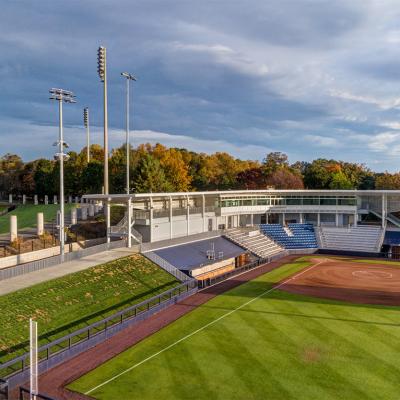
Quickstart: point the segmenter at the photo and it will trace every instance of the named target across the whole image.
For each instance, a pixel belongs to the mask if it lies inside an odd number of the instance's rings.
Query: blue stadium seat
[[[311,224],[289,223],[288,227],[290,231],[290,235],[285,231],[284,227],[279,224],[261,224],[260,229],[264,234],[281,245],[288,249],[293,249],[316,248],[318,247],[316,239],[313,225]]]

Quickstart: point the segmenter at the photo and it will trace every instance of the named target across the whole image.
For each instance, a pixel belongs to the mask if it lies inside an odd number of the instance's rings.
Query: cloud
[[[326,157],[333,157],[375,165],[380,162],[379,169],[398,170],[396,139],[391,135],[399,130],[398,44],[400,11],[396,1],[366,1],[362,3],[343,0],[311,2],[307,0],[269,2],[258,0],[225,3],[206,0],[199,2],[166,2],[162,0],[139,2],[133,13],[130,0],[88,0],[80,3],[43,0],[32,5],[28,0],[4,2],[0,16],[0,49],[2,56],[0,64],[0,147],[2,152],[9,151],[22,154],[25,159],[52,155],[51,144],[57,134],[57,106],[48,100],[48,88],[56,86],[76,92],[78,103],[63,110],[68,138],[75,149],[84,144],[82,109],[87,105],[90,109],[93,137],[101,142],[102,108],[102,90],[96,71],[96,50],[101,43],[107,47],[109,88],[109,123],[113,146],[123,141],[125,98],[125,86],[119,72],[127,70],[139,77],[132,88],[132,127],[137,133],[136,140],[162,141],[203,151],[224,150],[246,158],[262,158],[271,149],[287,152],[292,161]]]

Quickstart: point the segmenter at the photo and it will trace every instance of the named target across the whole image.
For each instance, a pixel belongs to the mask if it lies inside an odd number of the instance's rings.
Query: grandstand
[[[261,224],[260,227],[261,231],[270,238],[278,243],[286,249],[317,249],[318,245],[316,239],[313,224],[303,224],[291,223],[287,226],[283,226],[279,224]]]
[[[356,227],[340,227],[322,226],[317,230],[318,232],[317,236],[319,240],[319,247],[322,249],[346,251],[356,252],[377,253],[379,252],[383,242],[384,235],[384,231],[381,227],[375,226],[360,225]]]
[[[266,236],[262,234],[260,230],[252,227],[246,228],[237,228],[231,229],[225,232],[225,236],[232,241],[240,246],[245,248],[257,256],[261,258],[272,258],[276,256],[285,252],[285,248]]]

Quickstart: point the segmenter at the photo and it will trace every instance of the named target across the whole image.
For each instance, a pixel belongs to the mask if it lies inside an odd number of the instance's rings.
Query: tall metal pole
[[[38,392],[38,356],[37,352],[38,348],[37,335],[37,322],[30,318],[30,400],[36,400]]]
[[[130,90],[130,79],[126,79],[127,83],[126,104],[126,164],[127,162],[126,169],[126,189],[128,196],[130,192],[130,139],[129,134],[130,136],[129,127],[129,112]]]
[[[84,109],[84,123],[86,130],[86,138],[87,156],[87,163],[91,162],[90,161],[90,134],[89,115],[89,108],[87,107],[85,108]]]
[[[108,146],[108,121],[107,98],[107,78],[106,55],[106,51],[104,51],[104,193],[109,195],[109,190],[108,167],[108,153],[109,155]]]
[[[63,102],[61,94],[61,99],[59,102],[59,135],[60,171],[60,218],[59,229],[60,245],[60,249],[61,261],[64,262],[64,252],[65,252],[64,248],[65,244],[64,223],[64,156],[63,158],[64,150],[63,127],[63,109],[62,104]]]

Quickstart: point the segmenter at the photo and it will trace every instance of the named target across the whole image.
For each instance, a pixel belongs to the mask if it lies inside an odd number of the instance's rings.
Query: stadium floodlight
[[[136,81],[137,79],[131,74],[127,72],[124,72],[120,74],[126,78],[126,190],[128,195],[130,192],[130,173],[129,169],[130,165],[130,130],[129,123],[130,89],[130,81]]]
[[[64,252],[65,243],[64,220],[64,160],[66,160],[70,157],[64,153],[64,149],[70,146],[64,141],[63,134],[63,103],[76,103],[75,96],[73,92],[62,89],[57,88],[53,88],[49,90],[50,95],[50,100],[54,100],[58,101],[59,105],[59,140],[52,145],[58,146],[59,150],[53,157],[60,162],[60,210],[59,238],[60,242],[60,251],[61,261],[64,261]]]
[[[89,122],[89,108],[87,107],[85,107],[83,113],[84,122],[84,126],[86,129],[86,138],[87,156],[87,163],[91,162],[90,161],[90,141]]]
[[[98,48],[98,72],[101,82],[103,82],[103,90],[104,112],[104,194],[109,194],[108,173],[108,122],[107,99],[107,74],[106,53],[106,49],[103,45]]]

